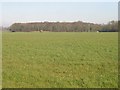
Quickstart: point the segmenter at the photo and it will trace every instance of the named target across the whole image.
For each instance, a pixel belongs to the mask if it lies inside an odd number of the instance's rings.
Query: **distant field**
[[[67,88],[99,88],[103,87],[107,88],[109,87],[117,88],[118,84],[118,33],[88,33],[74,32],[76,33],[70,32],[45,32],[41,33],[33,32],[20,32],[10,33],[5,32],[3,35],[2,51],[3,57],[2,55],[3,61],[3,88],[11,88],[9,87],[18,88],[26,87],[33,88],[62,88],[60,87]]]

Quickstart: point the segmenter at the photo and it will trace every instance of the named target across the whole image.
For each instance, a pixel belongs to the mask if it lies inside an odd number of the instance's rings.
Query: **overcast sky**
[[[30,22],[53,21],[83,21],[88,22],[99,23],[101,24],[106,23],[112,20],[117,20],[118,18],[118,2],[5,2],[3,3],[2,4],[2,12],[0,12],[2,16],[2,22],[0,24],[2,24],[4,26],[9,26],[14,23],[17,22]]]

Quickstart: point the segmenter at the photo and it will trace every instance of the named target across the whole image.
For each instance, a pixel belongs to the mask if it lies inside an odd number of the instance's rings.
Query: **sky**
[[[24,22],[24,23],[29,22],[53,21],[56,22],[56,21],[67,22],[79,21],[88,22],[96,23],[100,24],[107,23],[112,20],[118,20],[118,2],[114,2],[110,1],[112,2],[4,2],[0,3],[1,9],[0,15],[2,16],[2,22],[0,22],[1,25],[4,26],[9,26],[13,24],[13,23]]]

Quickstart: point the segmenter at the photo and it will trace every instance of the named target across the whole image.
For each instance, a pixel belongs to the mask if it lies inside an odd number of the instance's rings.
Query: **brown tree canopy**
[[[118,22],[116,21],[112,21],[107,24],[102,25],[100,24],[88,23],[80,21],[76,22],[41,22],[25,23],[15,23],[9,27],[9,30],[13,32],[25,32],[38,31],[42,31],[40,30],[44,31],[57,32],[94,32],[98,31],[103,32],[114,32],[118,31]]]

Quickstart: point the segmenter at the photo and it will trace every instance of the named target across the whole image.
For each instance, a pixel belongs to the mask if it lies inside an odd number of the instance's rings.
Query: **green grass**
[[[3,33],[3,41],[2,45],[3,53],[2,59],[3,57],[3,88],[11,88],[9,87],[18,88],[26,87],[33,88],[41,88],[39,87],[46,88],[100,88],[102,87],[107,88],[118,87],[118,54],[118,33],[92,33],[68,32],[64,32],[59,33],[55,32],[48,32],[38,33],[34,32],[22,33],[23,32],[19,33],[15,32],[17,33]]]
[[[2,32],[0,30],[0,89],[2,89]]]

